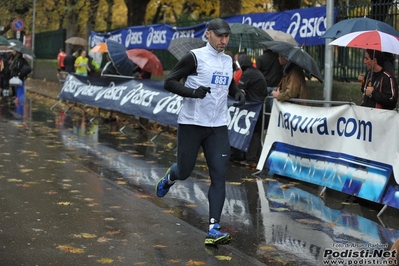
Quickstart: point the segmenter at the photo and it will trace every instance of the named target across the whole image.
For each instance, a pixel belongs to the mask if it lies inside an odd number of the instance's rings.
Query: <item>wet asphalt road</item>
[[[84,116],[78,108],[68,109],[67,105],[58,105],[50,111],[53,101],[37,97],[31,97],[19,108],[6,103],[1,103],[0,126],[0,156],[2,172],[0,178],[0,210],[2,214],[0,226],[0,265],[253,265],[323,265],[323,254],[328,250],[345,251],[340,245],[349,244],[357,251],[370,244],[379,244],[387,248],[399,237],[398,210],[388,208],[378,220],[376,215],[382,207],[329,190],[320,198],[320,187],[264,173],[254,176],[254,171],[235,164],[229,166],[226,200],[221,224],[233,237],[233,244],[216,249],[204,247],[203,242],[207,225],[207,190],[209,183],[205,161],[201,155],[191,179],[176,184],[165,198],[159,199],[154,194],[154,185],[175,159],[175,139],[173,133],[163,133],[158,136],[159,128],[146,131],[134,128],[136,120],[132,120],[121,132],[123,122],[108,122],[88,115]]]

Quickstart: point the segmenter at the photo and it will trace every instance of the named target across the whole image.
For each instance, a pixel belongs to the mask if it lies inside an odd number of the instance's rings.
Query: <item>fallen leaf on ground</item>
[[[294,185],[296,184],[285,184],[281,186],[280,187],[280,188],[285,189],[292,187],[296,186]]]
[[[85,198],[82,200],[87,201],[93,201],[95,199],[91,198]]]
[[[67,206],[68,205],[72,205],[72,203],[70,202],[58,202],[58,205],[62,205]]]
[[[152,247],[157,248],[166,248],[167,246],[159,244],[155,245]]]
[[[151,196],[150,195],[142,194],[136,194],[134,195],[138,198],[151,198]]]
[[[266,251],[276,251],[276,248],[271,246],[259,246],[259,248],[258,246],[259,250]]]
[[[30,172],[35,170],[32,169],[20,169],[20,172],[25,173]]]
[[[84,238],[89,239],[98,237],[94,234],[84,233],[79,234]]]
[[[241,179],[243,180],[241,181],[248,182],[255,182],[256,180],[256,178],[252,178],[246,177]]]
[[[68,245],[59,245],[58,244],[57,249],[63,250],[62,251],[71,253],[78,254],[84,253],[84,249],[80,248],[76,248],[72,246]]]
[[[103,258],[96,260],[96,261],[103,264],[109,264],[114,262],[114,260],[110,258]]]
[[[191,265],[198,266],[205,265],[207,264],[203,261],[195,261],[191,260],[189,261],[188,261],[186,265]]]
[[[103,243],[107,242],[111,240],[110,238],[100,237],[96,240],[98,241],[96,242]]]
[[[122,231],[120,230],[116,230],[114,231],[110,231],[106,232],[106,234],[111,235],[118,234]]]
[[[312,224],[320,224],[321,222],[316,220],[306,219],[297,219],[296,221],[303,223]]]
[[[16,186],[25,187],[30,187],[30,185],[26,183],[22,183],[24,184],[19,184]]]
[[[231,261],[232,257],[230,256],[225,256],[219,255],[214,257],[216,258],[216,259],[220,261]]]
[[[22,182],[22,180],[20,179],[10,178],[12,179],[7,179],[8,182]]]

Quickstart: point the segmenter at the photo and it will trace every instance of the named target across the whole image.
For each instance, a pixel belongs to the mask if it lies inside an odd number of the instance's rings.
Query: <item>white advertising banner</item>
[[[279,102],[275,100],[261,157],[256,169],[267,169],[271,172],[327,187],[370,200],[395,207],[399,207],[399,191],[396,187],[399,179],[399,147],[397,137],[399,126],[399,114],[395,111],[389,110],[373,109],[352,105],[345,105],[330,107],[318,107],[308,106],[286,102]]]

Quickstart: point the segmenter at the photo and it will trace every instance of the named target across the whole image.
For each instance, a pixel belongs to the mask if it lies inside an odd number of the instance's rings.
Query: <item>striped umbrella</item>
[[[370,31],[363,31],[353,32],[342,36],[331,42],[329,45],[335,45],[339,46],[356,48],[369,49],[396,54],[399,54],[399,38],[395,36],[376,30],[372,30]]]

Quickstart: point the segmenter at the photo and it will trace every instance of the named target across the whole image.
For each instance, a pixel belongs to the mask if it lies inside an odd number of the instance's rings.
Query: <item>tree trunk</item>
[[[112,30],[112,22],[113,10],[114,0],[107,0],[107,15],[105,20],[106,22],[106,31],[108,31]]]
[[[278,12],[281,12],[286,10],[299,9],[301,6],[301,0],[274,0],[273,2],[275,7]]]
[[[242,5],[241,0],[233,0],[235,1],[227,0],[220,0],[220,17],[222,17],[231,15],[240,14]]]
[[[134,0],[124,0],[127,7],[127,20],[128,26],[135,26],[144,25],[145,18],[146,8],[150,0],[132,1]]]
[[[99,5],[99,1],[97,0],[91,0],[89,1],[88,18],[88,22],[86,28],[86,36],[87,38],[91,31],[94,31],[95,27],[96,17],[97,19],[97,13]]]

